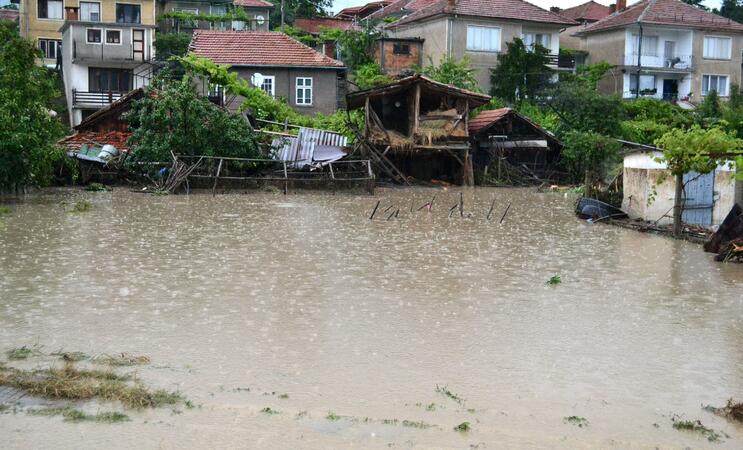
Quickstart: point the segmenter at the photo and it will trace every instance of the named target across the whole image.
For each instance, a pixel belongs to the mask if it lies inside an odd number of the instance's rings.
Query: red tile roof
[[[390,0],[382,0],[378,1],[370,2],[364,5],[344,8],[335,15],[337,17],[359,18],[357,19],[365,18],[375,12],[392,3]]]
[[[360,28],[350,19],[333,18],[328,17],[326,18],[299,18],[295,19],[294,26],[306,32],[313,34],[320,33],[321,28],[339,29],[344,31],[353,30]]]
[[[612,13],[611,10],[608,6],[602,5],[592,0],[580,5],[565,9],[560,12],[560,15],[579,22],[587,21],[592,22],[600,20]]]
[[[239,6],[245,7],[264,8],[274,8],[273,4],[267,1],[263,0],[234,0],[234,5]]]
[[[644,0],[630,6],[622,11],[611,15],[581,29],[576,34],[592,33],[626,26],[639,22],[644,24],[667,25],[703,29],[737,32],[743,32],[743,25],[731,20],[687,4],[678,0]]]
[[[133,133],[129,132],[114,131],[102,132],[85,131],[78,132],[57,142],[68,151],[78,151],[83,144],[95,146],[112,145],[118,150],[123,151],[128,151],[128,146],[127,142]]]
[[[242,65],[246,66],[299,67],[344,68],[343,63],[322,54],[290,37],[283,33],[277,32],[195,30],[189,50],[195,54],[209,59],[219,64]]]
[[[502,108],[494,110],[488,110],[480,112],[475,118],[470,119],[469,124],[469,133],[471,136],[477,133],[484,128],[489,126],[504,117],[513,110],[510,108]]]
[[[375,18],[381,18],[393,15],[398,15],[402,12],[408,14],[422,9],[438,2],[440,0],[397,0],[392,2],[383,9],[372,14],[368,17]]]
[[[474,17],[480,17],[566,25],[573,25],[577,24],[572,20],[522,0],[455,0],[455,5],[451,6],[449,0],[438,0],[430,5],[420,9],[390,25],[392,27],[407,23],[442,14],[453,14]],[[420,2],[427,0],[414,0],[417,7]]]
[[[0,9],[0,20],[3,20],[18,21],[19,17],[19,12],[18,10],[10,9],[6,9],[2,8],[4,9]]]

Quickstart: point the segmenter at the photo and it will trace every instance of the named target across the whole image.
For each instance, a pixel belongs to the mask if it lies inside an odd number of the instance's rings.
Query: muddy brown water
[[[198,406],[194,409],[127,411],[133,421],[116,425],[64,423],[61,419],[8,413],[0,415],[2,448],[522,448],[743,448],[743,428],[700,409],[702,404],[722,405],[730,396],[743,400],[743,266],[717,264],[696,245],[604,225],[590,225],[573,217],[573,199],[526,189],[465,189],[465,217],[446,217],[460,190],[378,190],[376,196],[319,193],[150,196],[118,189],[111,193],[90,193],[74,190],[49,191],[12,205],[12,213],[0,219],[0,349],[37,344],[49,352],[61,349],[91,354],[127,352],[150,356],[152,364],[129,369],[150,385],[181,391]],[[719,444],[671,427],[674,413],[728,434]],[[64,209],[82,197],[95,205],[88,213],[71,214]],[[588,428],[563,422],[568,415],[587,418]],[[436,392],[437,384],[463,398],[461,403]],[[433,212],[411,212],[434,196]],[[402,420],[423,421],[434,427],[423,429],[403,425]],[[393,203],[401,211],[390,221],[382,210]],[[376,221],[367,220],[377,199],[382,201]],[[461,434],[452,428],[467,420],[472,430]],[[493,197],[497,200],[490,222],[484,219]],[[562,284],[549,287],[546,280],[559,273]],[[43,358],[22,363],[32,368],[48,363]],[[502,224],[497,223],[509,201],[513,205]],[[329,412],[344,417],[336,421],[325,419]],[[267,406],[280,414],[260,413]]]

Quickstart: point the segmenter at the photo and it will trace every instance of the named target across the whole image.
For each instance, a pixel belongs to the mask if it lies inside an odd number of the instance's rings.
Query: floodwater
[[[127,369],[151,386],[181,391],[197,408],[127,411],[133,421],[121,424],[68,423],[57,417],[37,417],[20,412],[0,414],[2,448],[179,449],[230,448],[322,449],[337,448],[743,448],[743,427],[702,410],[701,404],[723,405],[730,396],[743,401],[743,266],[718,264],[697,245],[575,219],[572,199],[559,194],[538,194],[529,189],[464,189],[464,218],[448,211],[459,199],[459,189],[378,190],[376,196],[322,193],[149,196],[118,189],[111,193],[91,193],[74,190],[50,191],[14,205],[0,225],[0,350],[37,343],[46,351],[82,351],[90,354],[127,352],[151,357],[152,364]],[[701,435],[672,429],[672,416],[695,420],[728,436],[713,444]],[[92,200],[93,210],[78,215],[65,211],[80,197]],[[590,425],[581,428],[563,420],[568,416],[583,416]],[[415,210],[436,194],[432,212]],[[458,395],[460,402],[436,392],[437,385]],[[403,420],[424,421],[430,428],[403,426]],[[374,222],[367,219],[377,200],[382,202]],[[470,432],[454,432],[453,427],[467,420]],[[563,283],[549,286],[545,281],[558,273]],[[496,202],[490,221],[484,219],[493,198]],[[266,406],[280,413],[271,415],[260,412]],[[343,418],[333,421],[325,417],[331,412]],[[508,203],[511,210],[499,224]]]

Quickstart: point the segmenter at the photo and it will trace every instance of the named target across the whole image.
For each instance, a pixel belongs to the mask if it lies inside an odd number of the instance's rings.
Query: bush
[[[358,88],[362,90],[371,88],[391,83],[393,79],[387,75],[382,74],[380,65],[373,63],[360,66],[353,74],[353,83],[357,85]]]
[[[588,174],[587,178],[595,179],[610,171],[609,166],[613,165],[618,156],[621,145],[613,138],[590,131],[568,131],[563,136],[564,148],[562,154],[563,164],[576,181]]]

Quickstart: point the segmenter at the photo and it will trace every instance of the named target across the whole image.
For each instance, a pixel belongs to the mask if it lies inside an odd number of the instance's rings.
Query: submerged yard
[[[0,217],[0,430],[4,448],[514,448],[741,448],[743,427],[725,407],[729,398],[743,399],[743,266],[716,263],[695,244],[577,220],[573,214],[573,199],[559,194],[535,194],[532,189],[464,189],[460,214],[460,190],[379,189],[376,196],[319,193],[149,196],[116,189],[112,192],[52,191],[14,203]],[[39,380],[55,376],[93,383],[84,386],[104,395],[58,399],[39,389]],[[163,403],[139,405],[127,395],[144,390]],[[12,390],[37,387],[25,397]],[[435,196],[432,209],[419,209]],[[368,218],[379,199],[374,221]]]

